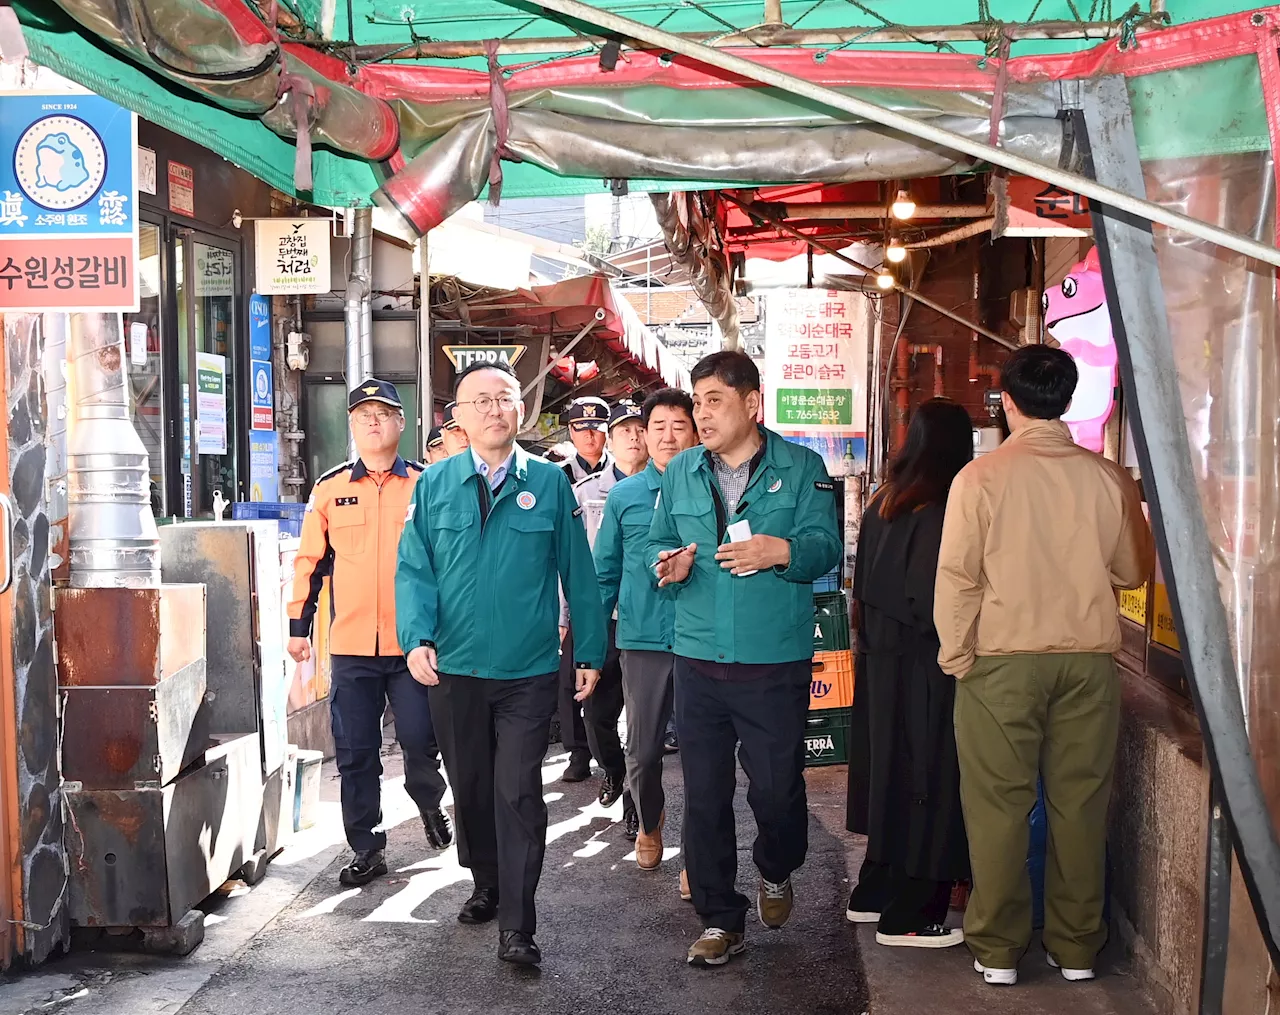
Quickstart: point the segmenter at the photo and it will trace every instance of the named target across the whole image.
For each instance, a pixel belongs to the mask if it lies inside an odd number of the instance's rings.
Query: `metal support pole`
[[[583,3],[578,0],[534,0],[534,5],[693,59],[699,62],[781,90],[991,164],[1054,185],[1138,218],[1172,227],[1275,266],[1280,266],[1280,249],[1165,208],[1132,193],[1126,193],[1083,176],[1029,159],[912,117],[808,81],[798,77]]]
[[[358,280],[360,291],[359,334],[360,380],[373,375],[372,316],[372,280],[373,268],[372,245],[373,240],[372,217],[372,207],[357,209],[355,213],[352,243],[352,276]]]
[[[593,318],[584,325],[576,336],[557,354],[561,357],[567,355],[583,340],[596,325],[605,319],[605,311],[601,308],[597,308]],[[554,361],[544,365],[539,372],[523,389],[521,393],[522,398],[526,397],[552,369]]]
[[[1234,665],[1227,617],[1217,580],[1212,547],[1201,506],[1151,226],[1115,208],[1095,202],[1092,219],[1119,356],[1126,399],[1135,415],[1133,429],[1163,570],[1170,587],[1173,609],[1212,773],[1221,786],[1223,804],[1252,904],[1274,964],[1280,965],[1280,849],[1251,753]],[[1146,193],[1125,82],[1116,76],[1081,84],[1081,110],[1075,114],[1088,171],[1108,185],[1135,194]],[[1229,891],[1219,867],[1215,888]]]
[[[426,461],[426,444],[429,433],[434,424],[434,388],[433,371],[434,359],[430,310],[430,276],[428,270],[428,237],[424,235],[417,240],[420,266],[419,283],[418,361],[418,450],[422,461]]]
[[[876,270],[857,261],[833,246],[800,231],[771,213],[762,211],[743,201],[730,192],[724,191],[722,196],[749,214],[769,222],[785,233],[843,261],[866,275],[876,275]],[[1017,343],[959,315],[908,287],[896,282],[892,288],[913,300],[1008,349],[1018,349]]]
[[[1232,860],[1231,831],[1221,800],[1221,793],[1216,778],[1210,776],[1210,809],[1207,839],[1204,906],[1201,952],[1202,957],[1199,1008],[1199,1015],[1222,1015],[1228,953]]]

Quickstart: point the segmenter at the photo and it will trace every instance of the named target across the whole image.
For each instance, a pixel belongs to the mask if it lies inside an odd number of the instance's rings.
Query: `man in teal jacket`
[[[673,705],[674,599],[670,592],[658,589],[645,555],[662,475],[673,457],[697,444],[691,397],[685,392],[667,387],[648,397],[640,414],[650,461],[644,471],[618,481],[608,493],[594,548],[597,575],[606,615],[617,609],[616,643],[621,655],[622,688],[627,717],[626,780],[635,808],[637,865],[644,870],[656,869],[662,860],[665,799],[662,782],[665,733]]]
[[[577,684],[579,701],[591,695],[606,650],[606,626],[585,531],[568,481],[556,466],[529,455],[514,442],[524,416],[519,384],[509,366],[487,363],[465,369],[457,378],[455,415],[470,441],[470,449],[428,468],[417,483],[400,543],[396,583],[397,633],[413,678],[428,686],[439,741],[454,793],[460,864],[472,870],[476,890],[458,915],[465,924],[499,919],[499,959],[520,964],[539,964],[534,897],[544,860],[547,820],[540,769],[557,700],[559,655],[557,578],[564,585],[577,631]]]
[[[790,875],[803,864],[807,848],[807,807],[803,775],[805,726],[813,653],[812,582],[834,568],[841,554],[833,484],[819,455],[755,424],[762,398],[756,365],[744,353],[723,351],[706,356],[692,369],[694,417],[705,448],[685,451],[665,469],[646,554],[661,587],[676,588],[674,695],[685,783],[685,853],[692,900],[706,928],[687,956],[692,965],[721,965],[743,950],[747,898],[735,890],[737,851],[732,802],[735,786],[735,747],[751,786],[747,795],[758,825],[753,857],[761,876],[756,903],[761,922],[774,930],[786,924],[794,904]]]

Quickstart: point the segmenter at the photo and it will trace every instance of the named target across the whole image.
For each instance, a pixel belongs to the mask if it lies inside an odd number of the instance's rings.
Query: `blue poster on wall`
[[[255,431],[267,431],[274,430],[273,406],[273,388],[272,367],[270,363],[254,360],[251,364],[251,392],[252,398],[251,429]]]
[[[279,500],[277,455],[278,439],[276,432],[254,432],[249,435],[250,478],[250,501],[276,502]]]
[[[249,300],[249,322],[250,360],[271,361],[271,311],[269,298],[254,293]]]

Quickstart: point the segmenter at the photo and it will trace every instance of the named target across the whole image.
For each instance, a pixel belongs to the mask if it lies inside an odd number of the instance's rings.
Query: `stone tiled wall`
[[[43,341],[39,316],[5,315],[9,480],[15,510],[12,661],[16,684],[19,811],[22,856],[25,933],[24,960],[32,964],[41,962],[68,939],[69,928],[66,904],[67,863],[64,845],[57,743],[57,690],[53,636],[46,473],[48,459],[45,390],[41,366]]]

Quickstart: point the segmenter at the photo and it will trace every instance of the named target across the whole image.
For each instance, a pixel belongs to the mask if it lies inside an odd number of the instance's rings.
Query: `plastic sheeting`
[[[1280,641],[1274,634],[1280,627],[1280,351],[1277,347],[1276,275],[1274,269],[1158,226],[1155,241],[1202,506],[1213,546],[1219,585],[1231,628],[1237,673],[1254,756],[1273,819],[1280,824]],[[1269,154],[1252,153],[1145,163],[1148,198],[1210,222],[1269,241],[1275,241],[1275,171]]]

